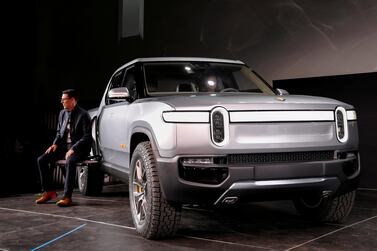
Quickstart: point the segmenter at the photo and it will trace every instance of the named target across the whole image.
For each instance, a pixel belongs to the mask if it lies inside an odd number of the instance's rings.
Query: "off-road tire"
[[[314,197],[304,198],[298,198],[294,200],[294,204],[298,212],[305,217],[314,221],[319,222],[328,222],[341,223],[349,214],[353,206],[355,198],[355,191],[352,191],[336,197],[330,198],[321,198],[315,199]]]
[[[100,194],[102,192],[104,180],[104,172],[100,169],[99,164],[95,165],[94,164],[90,166],[79,166],[77,169],[77,180],[79,190],[82,194],[87,196]],[[97,126],[97,118],[93,118],[91,122],[92,145],[90,155],[93,156],[98,156],[99,152],[97,142],[98,135]]]
[[[101,193],[103,188],[104,178],[104,174],[102,170],[100,170],[99,166],[93,166],[95,165],[91,166],[82,166],[78,167],[78,185],[80,192],[84,195],[88,196],[93,195],[97,195]]]
[[[144,237],[150,239],[157,239],[169,237],[174,235],[179,224],[181,216],[181,204],[173,204],[166,201],[162,194],[157,169],[156,162],[150,142],[146,141],[138,144],[132,156],[130,168],[129,183],[129,192],[130,204],[133,222],[137,232]]]

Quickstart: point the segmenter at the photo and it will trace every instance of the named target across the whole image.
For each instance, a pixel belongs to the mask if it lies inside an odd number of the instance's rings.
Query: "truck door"
[[[100,147],[102,152],[104,164],[111,165],[112,167],[124,172],[124,168],[128,166],[127,137],[127,128],[126,119],[130,104],[128,100],[119,100],[115,101],[108,98],[105,101],[106,104],[101,113],[99,124],[99,137]],[[129,72],[130,69],[122,69],[114,75],[111,81],[110,86],[107,91],[107,93],[114,88],[125,87],[125,77]]]

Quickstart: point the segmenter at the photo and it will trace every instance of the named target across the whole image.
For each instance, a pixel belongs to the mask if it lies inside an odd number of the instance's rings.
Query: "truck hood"
[[[230,111],[233,110],[308,110],[333,110],[338,106],[342,106],[347,109],[353,109],[351,105],[333,99],[320,97],[299,95],[292,95],[276,96],[261,94],[239,93],[218,93],[214,94],[205,94],[185,95],[167,96],[141,99],[136,102],[162,102],[167,104],[177,110],[198,110],[202,111],[211,110],[215,107],[221,106]]]

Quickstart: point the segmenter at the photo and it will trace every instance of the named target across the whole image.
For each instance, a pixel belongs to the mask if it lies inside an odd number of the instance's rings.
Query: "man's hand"
[[[65,156],[66,161],[74,152],[75,151],[71,149],[69,150],[68,150]]]
[[[55,144],[51,145],[45,152],[45,154],[49,154],[51,152],[55,152],[57,148],[57,145]]]

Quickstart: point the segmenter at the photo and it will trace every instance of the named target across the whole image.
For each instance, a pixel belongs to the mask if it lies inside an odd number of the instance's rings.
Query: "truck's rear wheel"
[[[84,195],[96,195],[101,193],[103,188],[104,176],[104,174],[102,170],[100,170],[99,166],[80,166],[78,172],[78,185],[80,192]]]
[[[294,204],[298,212],[305,217],[315,221],[322,222],[335,222],[339,223],[343,221],[349,214],[353,206],[355,198],[355,191],[351,191],[351,192],[331,198],[324,198],[312,196],[297,198],[299,199],[294,200]]]
[[[144,237],[150,239],[155,239],[172,236],[175,232],[179,224],[181,216],[181,205],[177,204],[177,205],[169,203],[163,198],[160,186],[158,172],[157,173],[156,161],[151,147],[150,142],[140,142],[137,146],[132,156],[129,179],[129,194],[132,216],[136,231]]]
[[[103,188],[104,178],[104,172],[100,169],[99,162],[97,164],[93,164],[90,166],[85,165],[78,167],[77,172],[77,176],[79,191],[84,195],[96,195],[101,193]],[[97,125],[97,119],[96,117],[92,119],[91,129],[92,139],[92,145],[90,155],[98,157],[99,153],[97,141],[98,136]]]

